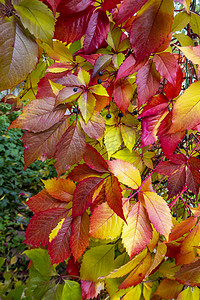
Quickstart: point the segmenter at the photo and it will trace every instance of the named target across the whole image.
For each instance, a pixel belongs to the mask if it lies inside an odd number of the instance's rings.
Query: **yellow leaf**
[[[138,266],[139,263],[146,257],[147,253],[147,249],[144,249],[142,252],[135,256],[132,260],[127,263],[123,265],[118,269],[115,270],[105,277],[106,278],[117,278],[122,277],[129,273]]]
[[[187,25],[190,21],[190,15],[186,14],[188,13],[184,11],[185,12],[180,12],[177,14],[176,15],[174,19],[172,27],[171,32],[179,31],[183,29],[183,28],[187,26]]]
[[[190,11],[190,6],[191,0],[183,0],[183,4],[188,14]]]
[[[180,33],[172,35],[179,41],[182,47],[189,46],[194,46],[194,41],[188,36],[182,33]]]
[[[173,133],[177,132],[184,131],[187,129],[191,129],[193,128],[200,123],[200,92],[199,94],[200,86],[200,81],[199,81],[192,83],[189,87],[177,100],[174,105],[172,112],[172,125],[168,132],[169,133]]]
[[[98,95],[105,96],[109,96],[106,90],[102,85],[99,84],[97,85],[92,86],[89,88],[90,92],[91,92]]]
[[[127,219],[127,224],[124,224],[122,232],[122,241],[126,249],[126,250],[130,257],[134,256],[135,255],[145,248],[150,241],[152,237],[152,228],[149,222],[148,216],[143,206],[140,202],[137,202],[133,207],[130,212]]]
[[[78,104],[83,118],[86,124],[91,117],[94,111],[95,106],[96,102],[96,97],[95,99],[94,95],[89,92],[84,92],[86,93],[81,94],[78,100]]]
[[[187,58],[193,62],[193,64],[200,64],[200,46],[194,46],[196,47],[191,46],[187,46],[185,47],[178,47],[184,54]]]
[[[175,262],[165,261],[166,262],[162,263],[158,271],[164,275],[164,277],[166,277],[170,279],[175,279],[175,273],[178,272],[181,266],[176,266]]]
[[[117,177],[120,182],[129,187],[133,189],[137,189],[141,184],[141,178],[139,170],[133,166],[133,165],[128,162],[121,160],[114,160],[108,162],[111,172]]]
[[[51,242],[57,235],[62,226],[65,219],[64,217],[51,232],[49,236],[49,242]]]
[[[176,298],[178,294],[179,294],[183,287],[184,286],[177,281],[172,280],[168,279],[163,279],[159,285],[155,293],[157,295],[161,296],[163,298],[167,299],[171,299]]]
[[[54,82],[53,83],[50,79],[49,82],[51,86],[52,90],[56,97],[58,94],[64,87],[63,85],[62,85]]]
[[[195,300],[199,299],[200,294],[199,289],[198,287],[192,287],[194,288],[189,287],[185,289],[186,290],[180,291],[182,292],[178,295],[177,300]]]
[[[17,256],[13,256],[10,261],[10,265],[12,265],[16,263],[18,259],[17,260]]]
[[[51,47],[47,44],[41,44],[41,46],[45,51],[49,57],[56,61],[65,62],[73,62],[73,58],[71,53],[64,43],[63,43],[60,41],[53,41],[53,46]]]
[[[154,269],[161,263],[165,256],[167,251],[167,247],[164,243],[160,243],[159,241],[153,261],[146,275],[147,276],[149,276]]]
[[[122,143],[122,138],[120,129],[117,125],[117,127],[113,127],[109,128],[106,129],[106,133],[104,137],[104,141],[105,143],[106,149],[108,153],[109,158],[110,158],[112,154],[118,150]]]
[[[200,35],[200,17],[197,13],[191,12],[191,18],[190,25],[193,33],[196,33],[194,34]]]
[[[124,125],[121,125],[121,132],[124,143],[127,148],[131,151],[132,151],[134,144],[135,146],[136,137],[136,133],[135,129],[132,128],[132,127]]]
[[[165,200],[160,196],[153,192],[148,192],[148,191],[143,193],[143,195],[146,207],[149,217],[150,220],[155,228],[160,234],[164,235],[167,239],[173,225],[172,221],[172,217],[170,211],[170,210]]]
[[[120,235],[121,234],[122,226],[124,222],[120,217],[119,218],[108,205],[107,202],[106,202],[96,206],[98,207],[94,210],[90,219],[89,233],[91,237],[102,239],[114,239]]]
[[[122,299],[123,300],[140,300],[141,294],[141,289],[140,285],[137,285],[137,286],[133,288],[129,291],[126,294]]]
[[[86,71],[82,69],[80,69],[78,73],[78,77],[82,84],[84,85],[88,85],[90,81],[90,76],[89,72]]]

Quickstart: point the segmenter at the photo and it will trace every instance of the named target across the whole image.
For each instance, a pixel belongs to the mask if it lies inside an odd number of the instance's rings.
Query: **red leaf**
[[[146,63],[147,59],[145,59],[141,62],[137,64],[135,59],[133,55],[132,54],[127,57],[129,58],[126,58],[120,67],[118,71],[116,81],[123,77],[127,76],[136,72],[142,68],[145,63]]]
[[[77,13],[86,9],[92,4],[93,0],[63,0],[65,1],[61,1],[60,5],[58,7],[57,11],[61,13],[70,14],[77,14]]]
[[[71,253],[69,245],[69,239],[71,232],[70,225],[71,227],[72,217],[66,217],[64,221],[61,228],[59,229],[58,233],[54,239],[49,243],[48,248],[49,253],[52,265],[56,263],[60,263],[66,259],[71,255]]]
[[[169,103],[168,98],[161,94],[155,96],[151,99],[150,99],[146,106],[145,105],[142,112],[143,113],[138,116],[141,118],[142,118],[146,117],[160,114],[160,112],[161,112],[167,108]]]
[[[72,43],[75,41],[79,40],[85,34],[89,20],[92,14],[92,7],[90,7],[85,10],[74,14],[63,14],[61,13],[56,22],[54,37],[55,38],[64,42],[68,43]]]
[[[160,84],[160,76],[158,72],[156,70],[155,65],[152,61],[148,61],[148,63],[139,70],[137,74],[137,78],[136,83],[137,83],[138,101],[139,107],[148,101],[150,98],[156,94],[159,88]]]
[[[106,199],[109,206],[116,214],[126,222],[125,217],[123,212],[122,197],[122,190],[121,188],[118,180],[114,175],[110,174],[111,176],[108,177],[106,181],[105,186]]]
[[[90,138],[95,139],[99,139],[103,137],[104,136],[105,126],[105,121],[103,117],[96,111],[94,111],[91,117],[88,121],[86,125],[85,122],[80,116],[80,123],[83,130]],[[98,103],[98,97],[96,94],[95,97]],[[97,102],[95,108],[95,110],[97,106]],[[108,97],[106,97],[104,98],[108,99]],[[107,102],[106,102],[107,104],[109,103]],[[103,109],[102,107],[101,111]]]
[[[55,99],[50,97],[51,98],[47,98],[38,100],[32,100],[29,104],[25,106],[21,115],[14,121],[12,123],[9,128],[19,128],[28,130],[35,133],[38,132],[44,131],[48,129],[61,120],[65,113],[66,109],[67,108],[54,109],[55,101]]]
[[[88,143],[86,146],[86,150],[83,156],[84,159],[86,163],[90,168],[99,172],[104,173],[108,171],[108,166],[106,162],[96,149],[91,146]]]
[[[116,21],[116,25],[123,23],[125,21],[132,16],[141,9],[143,5],[148,1],[146,0],[124,0],[121,5],[119,9],[119,11],[117,17],[115,21]]]
[[[80,265],[80,263],[74,261],[74,257],[72,256],[71,256],[67,263],[67,269],[66,267],[67,274],[73,277],[74,276],[79,277],[80,275],[79,269]]]
[[[62,137],[57,146],[57,150],[55,156],[55,167],[58,174],[59,175],[64,172],[72,165],[79,162],[82,159],[86,144],[85,137],[76,121],[75,121],[67,130],[63,136]]]
[[[63,119],[49,129],[45,131],[37,133],[27,132],[25,132],[22,138],[25,147],[24,154],[24,160],[25,164],[24,167],[25,169],[32,163],[37,159],[43,161],[52,157],[53,157],[56,151],[56,146],[65,132],[69,126],[69,119],[65,120]]]
[[[73,169],[68,176],[68,178],[78,182],[81,181],[86,178],[91,177],[97,176],[98,177],[102,176],[102,173],[91,169],[87,164],[80,164]]]
[[[83,299],[92,299],[96,298],[102,289],[104,289],[104,284],[101,282],[95,282],[83,280],[81,280],[81,290]]]
[[[63,208],[65,208],[67,204],[65,202],[57,200],[50,195],[48,193],[46,190],[43,190],[36,195],[30,198],[26,203],[31,211],[35,214],[40,213],[38,212],[43,211],[58,207]]]
[[[46,0],[47,2],[48,3],[49,3],[52,8],[52,10],[55,16],[56,14],[57,8],[60,3],[62,0]]]
[[[196,170],[193,168],[187,168],[186,175],[186,183],[188,187],[196,196],[197,197],[199,192],[200,184],[200,173]]]
[[[167,52],[162,52],[164,53],[155,54],[153,60],[156,66],[157,71],[161,74],[161,76],[168,80],[172,85],[174,87],[176,87],[176,82],[177,72],[179,67],[175,57],[171,53]]]
[[[26,238],[24,242],[29,245],[30,245],[34,247],[44,246],[48,245],[49,241],[49,236],[51,232],[57,225],[61,220],[67,216],[68,210],[65,208],[53,208],[48,210],[40,212],[31,219],[27,228],[25,236]]]
[[[107,37],[108,31],[109,33],[110,25],[109,20],[105,12],[101,10],[97,10],[95,11],[94,11],[89,21],[83,45],[84,52],[87,54],[94,52],[103,43]]]
[[[117,105],[119,109],[125,113],[126,112],[133,97],[133,90],[132,86],[127,79],[120,79],[115,83],[114,88],[114,100]]]
[[[164,91],[166,95],[169,99],[173,99],[177,97],[181,91],[182,84],[183,80],[183,75],[182,71],[180,67],[178,67],[176,75],[176,85],[174,86],[169,82],[168,81],[166,85],[165,86]]]
[[[84,214],[75,218],[74,219],[72,225],[72,234],[70,238],[70,244],[72,253],[76,261],[82,254],[83,254],[89,244],[89,217],[87,213],[85,212]]]
[[[174,9],[173,0],[158,0],[156,1],[149,1],[145,7],[145,9],[138,13],[136,17],[133,21],[131,30],[130,35],[130,41],[137,61],[140,62],[146,57],[155,52],[159,47],[162,42],[166,39],[170,32],[173,20]]]
[[[185,185],[186,179],[186,174],[185,167],[178,169],[173,175],[172,175],[169,177],[167,185],[168,186],[169,194],[169,198],[173,197],[183,190],[183,189]]]
[[[89,207],[92,202],[92,198],[93,194],[98,187],[104,180],[104,179],[97,177],[88,177],[90,178],[86,178],[79,183],[76,188],[73,199],[72,214],[73,217],[75,217],[79,216],[84,213],[87,208]]]
[[[108,11],[116,7],[117,4],[121,2],[121,0],[111,0],[113,1],[108,0],[104,0],[102,4],[102,8],[104,11],[108,10]]]

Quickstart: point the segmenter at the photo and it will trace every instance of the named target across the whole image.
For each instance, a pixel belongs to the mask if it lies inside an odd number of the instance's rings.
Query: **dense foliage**
[[[23,106],[23,112],[7,129],[19,128],[25,131],[23,135],[25,169],[37,160],[54,158],[57,176],[43,181],[44,189],[28,200],[27,205],[34,214],[26,230],[25,243],[32,248],[24,252],[30,259],[30,277],[25,286],[17,287],[21,298],[32,299],[88,299],[97,297],[115,299],[180,299],[199,298],[200,274],[200,222],[199,190],[200,184],[200,162],[199,158],[200,142],[200,84],[198,80],[200,59],[200,17],[195,11],[196,1],[184,0],[126,0],[120,1],[70,0],[0,0],[0,51],[1,69],[0,90],[12,88],[23,81],[23,88],[18,97],[9,94],[2,101],[12,103],[13,111]],[[175,2],[179,2],[178,12],[174,7]]]

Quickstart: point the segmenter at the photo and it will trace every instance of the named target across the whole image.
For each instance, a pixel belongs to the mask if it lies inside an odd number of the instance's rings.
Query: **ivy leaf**
[[[133,166],[133,165],[128,162],[121,160],[115,160],[107,162],[112,173],[117,177],[119,181],[125,185],[126,185],[133,189],[137,189],[141,184],[141,178],[139,170]]]
[[[152,53],[156,51],[162,42],[166,39],[170,32],[173,21],[174,7],[173,0],[149,0],[146,4],[137,15],[133,21],[131,30],[130,35],[130,39],[131,45],[134,51],[136,59],[139,62]]]
[[[57,178],[53,178],[48,180],[43,180],[44,185],[48,193],[53,197],[59,200],[63,201],[68,202],[72,201],[73,197],[73,194],[75,190],[76,186],[72,180],[61,178],[55,179]]]
[[[89,217],[87,213],[85,212],[83,215],[75,217],[72,224],[72,234],[70,238],[70,244],[72,253],[76,261],[82,254],[83,254],[89,244]]]
[[[74,14],[70,14],[64,13],[61,12],[56,22],[54,36],[55,39],[60,40],[67,43],[68,44],[81,39],[81,37],[85,34],[87,29],[88,23],[92,14],[93,7],[88,6],[88,8],[84,10]]]
[[[124,224],[122,234],[122,241],[130,257],[132,257],[137,254],[147,246],[147,245],[150,241],[152,237],[152,228],[149,221],[148,216],[143,206],[140,202],[139,202],[134,205],[129,214],[127,220],[127,224]]]
[[[93,0],[72,0],[68,1],[61,1],[60,5],[58,7],[58,11],[62,13],[63,12],[69,14],[75,14],[86,9],[92,4]]]
[[[93,114],[92,115],[88,121],[86,125],[85,122],[80,115],[79,120],[82,128],[85,133],[91,138],[97,140],[95,139],[99,139],[103,138],[105,129],[105,121],[103,117],[96,111],[94,110]]]
[[[157,71],[161,74],[161,76],[168,80],[175,88],[176,86],[176,80],[177,76],[178,64],[174,55],[168,52],[162,52],[164,53],[155,54],[153,58],[153,60],[156,66]]]
[[[200,64],[200,45],[198,46],[192,47],[194,46],[179,47],[179,48],[184,54],[187,58],[193,62],[193,64]]]
[[[104,41],[107,37],[110,28],[110,24],[107,16],[105,11],[99,10],[95,10],[92,15],[88,23],[88,25],[83,44],[83,48],[85,53],[88,54],[94,52]]]
[[[81,164],[79,165],[74,167],[74,168],[70,173],[68,176],[68,178],[74,181],[80,182],[81,181],[86,178],[91,177],[98,176],[96,177],[101,177],[102,175],[102,173],[94,170],[87,166],[89,165],[86,164]]]
[[[128,276],[124,281],[120,284],[119,289],[125,289],[132,286],[135,286],[141,282],[142,282],[145,277],[148,270],[152,262],[151,258],[151,254],[149,253],[148,252],[146,256],[139,264]]]
[[[48,245],[49,241],[49,236],[51,232],[63,218],[67,215],[68,211],[66,208],[53,208],[48,210],[40,212],[31,219],[28,226],[26,230],[25,238],[25,243],[34,247],[44,246]]]
[[[106,199],[109,206],[122,220],[126,221],[125,218],[123,211],[122,198],[122,190],[119,183],[118,179],[112,174],[109,175],[112,175],[108,177],[105,183],[105,187]]]
[[[90,218],[89,233],[91,237],[102,239],[114,239],[120,236],[123,222],[121,218],[118,217],[108,205],[106,202],[99,205],[93,210],[92,215]]]
[[[155,66],[154,62],[150,61],[148,61],[147,64],[142,67],[137,73],[137,79],[136,79],[139,105],[139,107],[143,104],[145,104],[150,98],[156,94],[159,88],[160,84],[160,76],[155,67]]]
[[[174,226],[169,236],[169,241],[177,240],[178,239],[188,232],[194,227],[197,222],[197,218],[195,217],[190,217],[185,220],[182,221]]]
[[[37,38],[47,43],[51,44],[52,42],[53,33],[54,29],[54,18],[52,13],[45,4],[37,0],[25,0],[23,1],[22,1],[18,4],[14,6],[19,16],[21,21],[25,28],[29,28],[27,29]]]
[[[194,286],[199,286],[200,276],[200,259],[198,259],[198,260],[190,264],[183,265],[179,271],[175,274],[177,280],[181,283],[185,285]]]
[[[94,148],[88,144],[86,146],[86,150],[83,157],[86,163],[90,168],[102,173],[104,173],[108,171],[108,165],[107,163],[95,148]]]
[[[174,105],[172,112],[172,123],[171,127],[168,132],[168,134],[177,132],[184,131],[187,129],[191,129],[193,128],[200,123],[200,116],[198,112],[200,111],[200,97],[199,93],[200,83],[199,81],[192,83],[189,87],[177,100]]]
[[[120,110],[124,112],[128,109],[130,102],[133,97],[133,88],[132,86],[127,79],[120,79],[115,83],[114,88],[114,100]]]
[[[149,276],[152,272],[152,271],[156,269],[164,259],[167,251],[167,247],[166,244],[159,242],[157,247],[156,252],[154,256],[152,264],[149,269],[146,275],[147,276]]]
[[[123,23],[125,21],[132,16],[141,9],[143,5],[148,1],[146,0],[124,0],[121,5],[119,9],[119,11],[116,20],[116,25]]]
[[[183,78],[183,74],[180,67],[178,67],[176,75],[176,81],[175,79],[176,85],[177,86],[173,86],[170,82],[167,82],[165,85],[164,91],[166,95],[169,99],[173,99],[177,97],[180,93],[181,91]]]
[[[83,299],[88,299],[97,297],[100,292],[100,291],[104,289],[104,283],[102,282],[95,282],[91,281],[81,280],[81,290]]]
[[[44,131],[48,129],[61,120],[65,113],[66,109],[67,108],[55,109],[54,111],[55,99],[53,98],[47,98],[43,99],[37,99],[32,101],[27,105],[24,107],[23,111],[16,120],[13,121],[9,128],[9,129],[14,128],[18,128],[25,129],[34,133]]]
[[[38,212],[43,211],[58,207],[63,208],[65,208],[67,204],[63,201],[60,201],[54,198],[50,195],[48,193],[46,190],[43,190],[36,195],[31,197],[26,203],[31,211],[35,214],[40,213]]]
[[[88,92],[84,92],[86,93],[81,94],[78,100],[79,109],[80,109],[82,116],[86,124],[91,117],[94,111],[95,106],[96,102],[96,98],[95,97],[92,93]]]
[[[117,278],[122,277],[126,275],[136,268],[144,259],[147,255],[147,249],[144,250],[133,258],[133,259],[129,261],[125,264],[120,267],[121,268],[116,269],[113,271],[108,275],[105,277],[110,279],[113,278]]]
[[[71,254],[69,243],[69,239],[71,232],[71,228],[72,216],[65,218],[61,228],[59,230],[56,236],[50,242],[48,246],[48,249],[52,265],[56,263],[60,263],[61,262],[68,258]]]
[[[86,144],[85,137],[80,128],[78,123],[75,120],[66,131],[57,145],[57,150],[55,156],[55,167],[58,174],[59,175],[67,170],[67,168],[75,163],[79,162],[82,158],[84,153]]]
[[[70,300],[74,300],[81,299],[81,291],[80,284],[78,282],[70,280],[63,280],[65,281],[62,294],[61,300],[70,299]]]
[[[118,150],[122,143],[122,138],[120,128],[121,127],[118,126],[114,127],[108,128],[106,132],[104,137],[104,141],[109,157],[115,152]]]
[[[97,189],[99,185],[101,185],[104,180],[104,179],[97,177],[88,177],[90,178],[86,178],[79,183],[76,188],[73,199],[72,213],[73,217],[76,217],[84,213],[87,208],[89,207],[92,202],[92,197],[96,189]]]
[[[155,294],[163,298],[165,298],[167,297],[171,299],[176,298],[183,288],[183,285],[178,282],[177,281],[166,278],[167,279],[163,279],[156,290]]]
[[[135,57],[131,54],[126,58],[120,67],[117,74],[116,81],[117,81],[123,77],[129,76],[129,75],[134,73],[140,70],[144,65],[147,61],[147,59],[145,59],[139,63],[136,62]]]
[[[169,207],[168,206],[164,199],[160,196],[153,192],[144,192],[143,194],[145,203],[149,218],[155,228],[160,234],[164,235],[167,239],[173,225],[172,223],[172,219]]]
[[[0,84],[0,91],[2,91],[13,87],[22,82],[35,67],[38,60],[38,47],[35,41],[31,37],[26,35],[24,30],[19,24],[14,16],[9,17],[1,18],[0,23],[0,37],[1,41],[0,50],[0,59],[1,63],[0,68],[1,75]]]
[[[82,263],[80,271],[80,275],[81,279],[95,282],[100,276],[106,276],[112,270],[112,266],[114,261],[114,251],[115,245],[100,245],[102,246],[97,246],[92,248],[89,250],[84,254]]]

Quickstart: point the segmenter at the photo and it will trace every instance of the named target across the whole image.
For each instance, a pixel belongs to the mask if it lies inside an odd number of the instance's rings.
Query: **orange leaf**
[[[181,267],[181,268],[175,275],[177,280],[183,284],[185,285],[194,286],[200,286],[200,259],[198,259],[198,260],[190,264],[185,265]]]
[[[189,232],[195,225],[197,221],[197,218],[191,217],[190,217],[176,225],[174,227],[172,230],[172,231],[169,236],[169,241],[176,240],[181,237],[185,234]]]
[[[163,279],[161,283],[159,285],[155,293],[154,294],[158,295],[165,299],[171,299],[176,298],[182,289],[183,287],[183,285],[176,281],[168,279]]]
[[[140,202],[137,202],[133,207],[128,216],[127,220],[127,224],[124,224],[123,230],[122,233],[122,241],[130,257],[132,257],[138,253],[147,246],[147,245],[152,237],[152,228],[149,221],[146,211],[143,206]]]
[[[73,181],[72,181],[68,179],[64,179],[60,178],[56,179],[57,178],[53,178],[48,180],[43,180],[43,182],[48,193],[53,197],[62,201],[70,202],[73,198],[73,196],[76,186]]]

